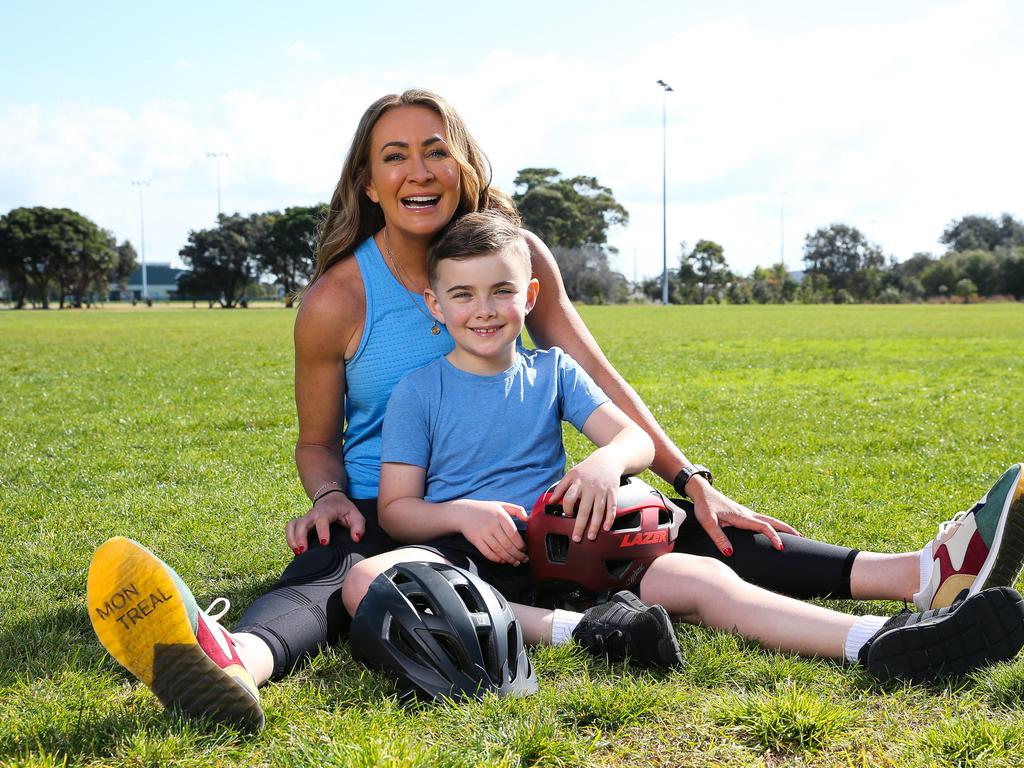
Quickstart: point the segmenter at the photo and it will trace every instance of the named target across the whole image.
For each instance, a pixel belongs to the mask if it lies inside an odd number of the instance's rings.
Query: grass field
[[[879,686],[857,668],[761,651],[726,634],[677,626],[687,669],[664,676],[593,661],[571,648],[535,649],[542,692],[526,700],[491,700],[459,706],[399,707],[388,679],[353,662],[346,647],[329,650],[285,681],[262,688],[268,726],[257,738],[174,718],[108,656],[94,638],[84,606],[86,570],[93,548],[112,535],[135,537],[173,564],[203,604],[223,594],[235,603],[227,623],[274,579],[291,557],[282,535],[283,523],[307,507],[293,467],[291,312],[281,309],[223,311],[138,309],[0,313],[0,534],[6,544],[0,562],[0,765],[650,766],[1024,765],[1024,659],[939,687]],[[693,460],[710,465],[724,491],[817,537],[862,548],[892,551],[921,547],[941,521],[973,502],[1010,463],[1024,458],[1024,304],[956,306],[634,307],[583,308],[584,316],[611,358]],[[845,602],[841,610],[892,613],[903,605]],[[578,459],[586,449],[575,436],[568,443]]]

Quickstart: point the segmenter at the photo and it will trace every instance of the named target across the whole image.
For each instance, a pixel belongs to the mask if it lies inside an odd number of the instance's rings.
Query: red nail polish
[[[300,554],[304,552],[306,549],[306,547],[304,546],[300,546],[299,548],[299,552]]]
[[[293,553],[293,555],[298,555],[300,551],[298,548],[291,548],[291,550]]]
[[[727,547],[724,551],[725,556],[728,557],[732,557],[733,553],[733,549],[731,547]]]
[[[784,543],[781,542],[781,540],[778,547],[778,551],[784,551]]]
[[[328,542],[328,540],[324,538],[321,538],[320,540],[320,544],[325,546]]]

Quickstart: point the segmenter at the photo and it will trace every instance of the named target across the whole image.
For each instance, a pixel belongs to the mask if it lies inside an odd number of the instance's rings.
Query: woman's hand
[[[775,549],[780,551],[785,548],[777,532],[781,532],[801,536],[799,532],[784,522],[769,516],[756,513],[721,493],[702,478],[695,478],[689,485],[698,486],[691,494],[694,504],[695,516],[715,545],[727,557],[731,557],[733,552],[730,542],[723,529],[726,525],[761,533],[767,537]]]
[[[451,503],[453,509],[459,516],[461,523],[460,533],[491,561],[516,565],[526,561],[525,543],[515,525],[513,518],[528,521],[529,516],[522,506],[504,502],[463,499]]]
[[[595,540],[600,530],[610,530],[615,518],[616,496],[622,472],[622,462],[613,451],[599,448],[567,472],[554,488],[552,494],[552,502],[561,503],[566,517],[576,517],[572,537],[573,541],[579,542],[585,534],[589,540]]]
[[[365,531],[365,518],[348,497],[343,492],[331,492],[321,497],[305,515],[291,520],[285,525],[285,534],[289,546],[296,556],[306,550],[309,532],[315,528],[321,544],[326,545],[330,539],[330,525],[336,522],[349,529],[352,541],[359,542]]]

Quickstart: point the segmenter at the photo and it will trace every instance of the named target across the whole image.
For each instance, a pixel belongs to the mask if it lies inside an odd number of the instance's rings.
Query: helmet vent
[[[485,671],[495,680],[500,681],[501,677],[499,660],[498,659],[495,639],[491,627],[477,627],[477,635],[483,655],[485,666]]]
[[[418,613],[432,616],[437,615],[433,605],[424,593],[415,593],[408,596],[411,603]]]
[[[659,526],[672,524],[673,520],[673,515],[669,509],[662,507],[658,509],[658,522]]]
[[[617,517],[613,522],[611,530],[616,531],[622,530],[639,529],[641,525],[641,511],[637,510]]]
[[[487,609],[479,604],[477,597],[467,584],[452,584],[456,593],[460,598],[470,613],[481,613]]]
[[[568,536],[557,534],[548,534],[545,539],[548,560],[553,563],[566,563],[568,559],[569,545],[570,541]]]
[[[518,625],[514,622],[510,622],[508,626],[507,634],[508,663],[509,681],[516,679],[518,668],[518,655],[515,651],[519,644],[517,643],[518,635],[517,629]]]
[[[390,627],[393,631],[391,634],[390,640],[401,654],[405,656],[415,658],[418,654],[418,649],[410,636],[404,628],[396,622],[391,622]]]
[[[461,653],[454,640],[450,636],[440,633],[435,633],[434,638],[438,645],[445,654],[449,661],[458,669],[463,670],[467,669],[467,663],[463,653]]]

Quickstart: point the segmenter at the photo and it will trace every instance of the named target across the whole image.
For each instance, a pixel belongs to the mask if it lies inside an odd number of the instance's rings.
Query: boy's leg
[[[641,581],[641,597],[648,602],[658,602],[687,621],[736,632],[771,649],[808,655],[860,661],[879,677],[898,677],[921,680],[944,674],[962,673],[984,665],[1012,658],[1024,644],[1024,607],[1018,594],[1009,588],[989,589],[955,606],[909,618],[906,612],[886,622],[882,617],[858,617],[837,612],[779,595],[742,581],[735,573],[715,560],[672,553],[656,560]],[[875,645],[871,654],[861,654],[862,649]],[[927,654],[914,651],[927,646]]]
[[[505,597],[520,623],[527,644],[568,642],[571,638],[594,654],[616,660],[630,659],[638,663],[664,667],[681,666],[683,661],[669,616],[661,606],[646,606],[631,595],[621,593],[608,602],[589,609],[582,613],[560,610],[553,611],[529,605],[534,595],[534,587],[527,568],[491,562],[462,536],[454,535],[440,538],[414,547],[419,552],[431,552],[445,561],[475,573]]]
[[[353,566],[349,572],[342,589],[342,598],[345,609],[350,617],[354,616],[372,582],[381,574],[396,564],[407,562],[423,562],[452,563],[434,550],[408,546],[362,560]]]
[[[640,583],[640,597],[645,603],[662,605],[672,614],[688,622],[736,632],[769,648],[812,656],[843,658],[845,637],[858,617],[833,611],[772,592],[744,581],[727,566],[714,559],[673,553],[658,558],[647,571]]]

